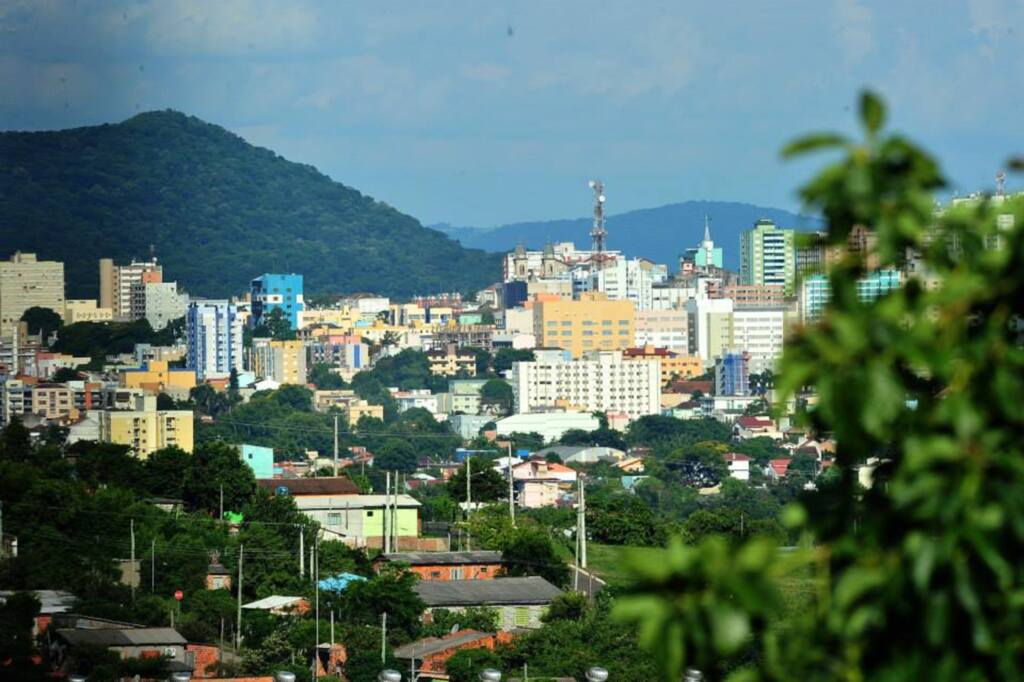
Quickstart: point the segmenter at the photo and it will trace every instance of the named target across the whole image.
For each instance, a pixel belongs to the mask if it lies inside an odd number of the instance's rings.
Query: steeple
[[[710,234],[709,219],[708,214],[705,214],[703,242],[710,243],[712,242]]]

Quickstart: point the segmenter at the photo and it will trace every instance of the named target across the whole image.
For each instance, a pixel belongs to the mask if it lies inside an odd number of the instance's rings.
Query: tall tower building
[[[34,253],[26,253],[16,252],[8,261],[0,261],[0,335],[7,336],[14,330],[26,310],[33,307],[39,307],[51,309],[63,318],[65,308],[64,285],[64,263],[55,261],[39,261]]]
[[[303,294],[303,276],[299,274],[271,274],[267,273],[256,278],[251,281],[252,312],[251,323],[254,327],[262,324],[266,315],[275,310],[280,310],[292,329],[297,329],[299,312],[305,309]]]
[[[742,284],[753,285],[771,285],[782,286],[786,295],[792,295],[795,281],[794,230],[779,228],[769,219],[760,219],[755,223],[754,227],[741,235],[741,263],[740,276]]]
[[[236,306],[225,300],[198,300],[189,303],[186,319],[187,352],[186,367],[195,371],[197,380],[228,377],[233,369],[240,372],[243,368],[243,339],[242,322],[238,315]]]
[[[162,266],[158,264],[155,258],[148,261],[132,261],[127,265],[116,265],[112,259],[105,258],[99,260],[99,276],[100,280],[99,307],[112,309],[114,321],[132,321],[145,318],[145,284],[162,282]]]

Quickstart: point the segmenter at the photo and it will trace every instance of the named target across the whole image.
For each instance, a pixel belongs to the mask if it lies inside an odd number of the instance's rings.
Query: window
[[[529,627],[530,615],[529,607],[514,607],[513,620],[514,627]]]
[[[341,525],[341,514],[332,512],[327,514],[327,521],[328,525]]]

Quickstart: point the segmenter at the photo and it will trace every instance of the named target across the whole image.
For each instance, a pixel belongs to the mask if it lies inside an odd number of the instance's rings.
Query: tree
[[[40,601],[30,593],[24,592],[17,592],[5,598],[4,604],[0,604],[0,661],[4,661],[5,670],[17,677],[16,670],[26,675],[34,666],[31,660],[34,650],[33,633],[34,621],[40,610]]]
[[[506,567],[506,573],[511,576],[539,575],[558,587],[568,584],[570,574],[569,568],[559,556],[553,541],[545,528],[534,525],[525,525],[515,529],[501,547]]]
[[[212,441],[197,446],[192,456],[191,465],[185,477],[183,496],[190,508],[201,510],[217,515],[223,490],[224,510],[240,510],[253,494],[256,487],[253,471],[241,461],[237,447],[218,441]]]
[[[503,665],[501,655],[492,650],[487,648],[460,649],[445,661],[445,672],[452,682],[477,682],[481,671],[488,668],[501,669]]]
[[[566,592],[553,599],[542,619],[545,623],[549,623],[561,620],[580,621],[588,614],[588,598],[583,592]]]
[[[532,350],[528,350],[505,348],[498,350],[495,354],[493,362],[493,371],[497,374],[502,374],[510,370],[514,362],[526,362],[533,361],[535,357]]]
[[[381,470],[396,471],[403,473],[413,473],[417,466],[417,459],[414,447],[406,440],[398,438],[389,438],[374,450],[374,467]]]
[[[295,337],[295,332],[285,314],[281,308],[275,308],[268,313],[264,315],[259,325],[253,328],[252,333],[253,337],[269,337],[275,340],[293,340]]]
[[[597,542],[620,545],[661,545],[665,538],[665,529],[662,523],[642,501],[634,496],[622,493],[616,493],[593,497],[587,501],[587,528],[592,539]]]
[[[330,364],[326,363],[315,363],[310,371],[309,379],[319,390],[326,390],[345,389],[347,385],[340,375],[335,372]]]
[[[181,499],[184,494],[184,484],[192,466],[192,455],[175,446],[171,446],[152,452],[143,465],[144,486],[153,496],[176,498]]]
[[[491,379],[480,388],[481,409],[489,414],[494,414],[503,416],[511,413],[514,401],[514,394],[511,385],[502,379]]]
[[[346,622],[351,625],[374,625],[380,623],[380,615],[386,612],[388,616],[388,628],[411,638],[417,635],[425,605],[413,589],[418,578],[415,574],[392,567],[387,567],[366,581],[350,583],[344,591],[327,598],[327,608],[335,608],[336,612],[346,614]]]
[[[29,335],[40,334],[44,344],[53,332],[60,328],[62,324],[62,320],[59,314],[53,310],[45,307],[34,306],[27,309],[21,316],[20,320],[26,323]]]
[[[1022,580],[1016,559],[1024,549],[1020,434],[1024,426],[1024,361],[1018,319],[1024,288],[1024,205],[1018,200],[959,205],[936,216],[931,195],[945,184],[937,163],[904,137],[882,132],[886,111],[873,93],[863,93],[860,103],[864,142],[826,133],[798,140],[787,148],[788,155],[825,148],[837,151],[834,161],[801,190],[808,208],[825,216],[828,245],[846,245],[853,230],[865,230],[872,246],[869,253],[848,249],[827,274],[832,297],[821,320],[788,337],[775,386],[781,402],[810,389],[818,396],[813,409],[800,416],[805,426],[835,435],[837,479],[800,499],[785,516],[795,530],[814,534],[815,549],[783,557],[761,538],[733,548],[713,537],[690,549],[674,543],[663,566],[632,565],[635,587],[619,603],[619,617],[642,625],[641,644],[654,653],[665,679],[678,679],[684,665],[709,669],[716,662],[738,662],[753,642],[748,680],[907,679],[1015,679],[1024,675],[1024,658],[1015,639],[1024,622],[1014,599]],[[926,288],[913,278],[904,287],[872,300],[858,294],[870,258],[881,268],[898,267],[908,253],[917,254],[939,284]],[[777,586],[766,576],[810,572],[820,597],[777,629],[769,626],[781,601]],[[882,458],[871,489],[859,488],[855,469],[871,456]]]
[[[66,367],[61,367],[55,372],[51,378],[52,381],[56,383],[66,383],[70,381],[75,381],[80,379],[82,375],[77,370]]]
[[[471,488],[471,498],[473,502],[490,502],[508,497],[508,481],[485,460],[479,457],[471,457],[470,462]],[[452,475],[447,484],[448,493],[455,501],[466,502],[466,466],[464,465]]]

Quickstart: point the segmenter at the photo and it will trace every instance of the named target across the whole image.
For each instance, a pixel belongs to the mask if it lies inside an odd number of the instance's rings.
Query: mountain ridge
[[[629,256],[646,257],[675,266],[675,260],[686,248],[697,245],[703,236],[705,214],[709,216],[711,235],[716,245],[724,248],[725,266],[737,270],[739,262],[739,233],[751,227],[758,218],[769,218],[782,227],[790,227],[801,230],[814,230],[821,224],[817,219],[781,209],[740,202],[690,200],[654,207],[637,209],[609,216],[605,221],[609,232],[608,248],[625,252]],[[573,241],[581,248],[590,244],[591,217],[537,221],[526,221],[485,228],[458,226],[440,223],[429,226],[444,232],[465,246],[503,252],[513,249],[519,242],[529,248],[541,248],[547,241]]]
[[[114,257],[118,262],[149,255],[151,245],[164,265],[166,278],[180,282],[191,294],[221,297],[245,291],[251,279],[266,271],[292,271],[304,274],[307,292],[373,292],[400,297],[439,291],[474,291],[500,278],[500,257],[467,248],[392,207],[326,176],[310,165],[291,162],[271,150],[255,146],[222,127],[176,110],[144,112],[118,123],[39,132],[0,132],[0,258],[19,250],[38,253],[40,258],[64,261],[68,298],[95,297],[98,286],[98,258]]]

